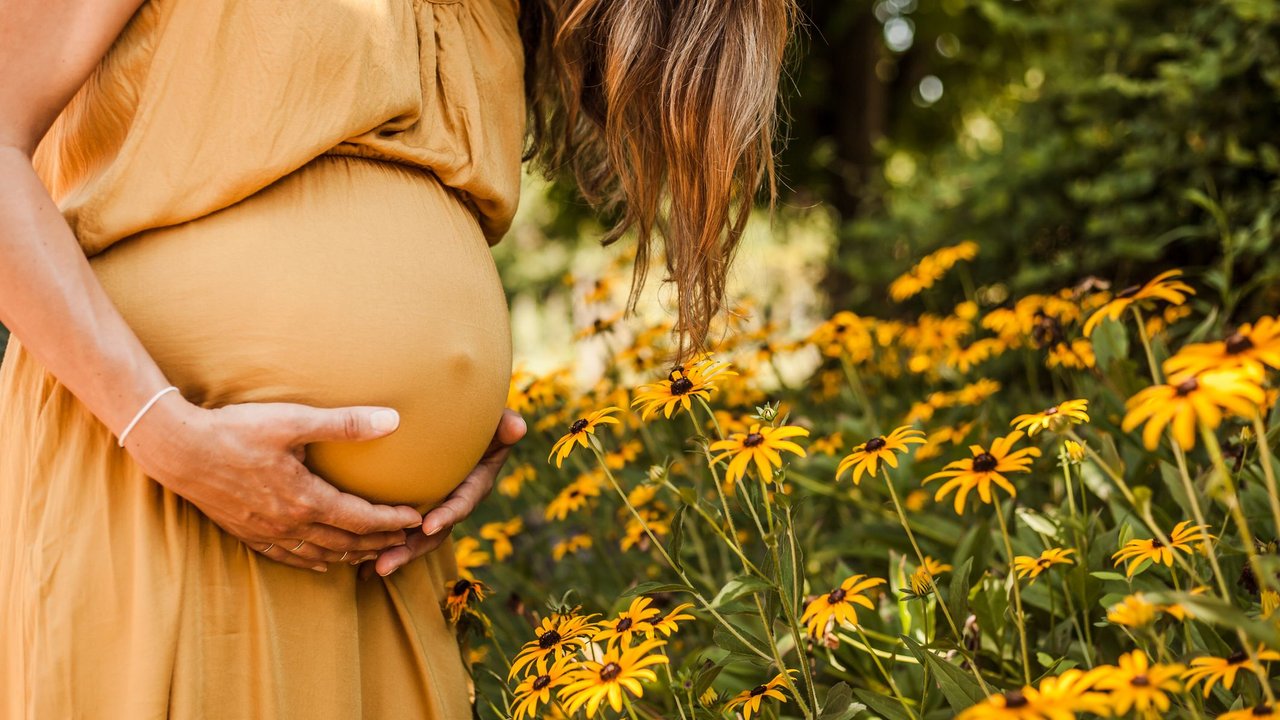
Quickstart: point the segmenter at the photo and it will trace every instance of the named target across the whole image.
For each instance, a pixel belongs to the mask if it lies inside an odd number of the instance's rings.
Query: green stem
[[[995,507],[1007,556],[1009,575],[1012,579],[1013,592],[1017,617],[1016,621],[1020,644],[1023,667],[1024,684],[1030,685],[1030,666],[1025,627],[1025,616],[1021,599],[1020,584],[1015,575],[1013,565],[1014,556],[1006,522],[998,500]]]
[[[1255,413],[1251,419],[1259,452],[1259,457],[1267,490],[1276,534],[1280,534],[1280,496],[1277,492],[1277,486],[1270,449],[1267,443],[1267,433],[1260,413]]]
[[[876,653],[873,652],[869,654],[873,662],[880,673],[885,679],[893,694],[908,716],[911,720],[915,719],[916,715],[902,694],[896,682],[890,673],[887,672]],[[861,628],[855,624],[854,629],[861,638],[865,646],[870,647],[870,642],[862,632]]]

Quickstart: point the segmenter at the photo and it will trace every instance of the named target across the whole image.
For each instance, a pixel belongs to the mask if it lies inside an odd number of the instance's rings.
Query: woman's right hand
[[[378,438],[395,430],[399,415],[389,408],[366,406],[323,408],[291,403],[240,403],[209,409],[188,402],[175,392],[161,397],[126,437],[125,446],[146,474],[194,504],[219,527],[274,560],[296,567],[325,571],[327,562],[357,562],[375,557],[380,550],[406,542],[405,529],[420,526],[423,517],[410,506],[376,505],[340,490],[314,474],[303,464],[305,443],[320,441],[355,441]]]

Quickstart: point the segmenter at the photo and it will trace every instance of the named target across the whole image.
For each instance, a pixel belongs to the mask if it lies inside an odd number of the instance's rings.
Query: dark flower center
[[[884,448],[888,442],[882,437],[876,437],[866,442],[865,449],[868,452],[875,452]]]
[[[542,690],[550,684],[552,678],[548,675],[539,675],[534,681],[532,686],[534,690]]]
[[[1056,318],[1038,312],[1033,322],[1032,331],[1032,338],[1035,344],[1040,347],[1056,344],[1062,341],[1064,337],[1061,324]]]
[[[465,579],[459,579],[454,585],[451,591],[453,595],[463,595],[471,588],[472,584],[471,582]]]
[[[1149,679],[1146,675],[1139,675],[1131,679],[1130,684],[1134,687],[1149,687],[1151,683]]]
[[[829,593],[827,597],[829,603],[835,604],[844,601],[847,594],[845,588],[837,588]]]
[[[555,630],[550,630],[539,637],[539,647],[544,650],[552,648],[558,645],[562,641],[562,636]]]
[[[586,419],[577,419],[570,427],[570,432],[573,434],[581,433],[585,430],[589,423]]]
[[[1020,708],[1028,705],[1028,701],[1020,691],[1015,690],[1004,693],[1005,708]]]
[[[746,447],[755,447],[760,445],[764,440],[764,436],[759,433],[749,433],[744,439],[742,444]]]
[[[749,692],[752,697],[758,696],[762,694],[768,689],[765,684],[761,684],[756,686]]]
[[[1254,344],[1249,337],[1237,332],[1226,339],[1225,343],[1227,353],[1233,355],[1242,353],[1254,348]]]
[[[619,675],[622,669],[616,662],[609,662],[601,668],[599,675],[602,680],[607,681],[611,681]]]
[[[1132,297],[1137,294],[1141,288],[1138,284],[1124,289],[1115,295],[1116,299],[1124,299]]]
[[[682,395],[686,394],[693,389],[694,385],[692,381],[685,377],[680,377],[671,383],[671,391],[673,395]]]
[[[994,456],[987,452],[983,452],[973,458],[972,464],[973,470],[977,472],[989,472],[995,470],[998,464],[998,460]]]
[[[847,325],[843,324],[844,323],[839,323],[834,326],[835,334],[841,334],[847,329]]]
[[[1194,377],[1192,377],[1187,379],[1175,386],[1175,391],[1177,396],[1185,396],[1195,391],[1199,388],[1198,380]]]
[[[1238,665],[1247,661],[1248,657],[1247,653],[1243,651],[1240,651],[1233,654],[1226,659],[1227,665]]]
[[[633,626],[634,622],[631,618],[627,617],[619,620],[616,626],[616,631],[621,632],[627,631]]]
[[[1264,717],[1272,714],[1272,706],[1264,703],[1257,706],[1253,709],[1252,714],[1256,717]]]

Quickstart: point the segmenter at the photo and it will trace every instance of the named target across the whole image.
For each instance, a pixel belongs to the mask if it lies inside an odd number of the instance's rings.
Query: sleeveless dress
[[[452,488],[488,444],[505,400],[511,355],[505,300],[489,249],[508,230],[518,202],[525,111],[518,0],[150,0],[141,6],[37,148],[34,163],[106,290],[169,380],[191,401],[208,408],[234,402],[285,401],[316,405],[385,404],[401,410],[401,428],[379,440],[307,447],[318,474],[367,497],[430,506]],[[469,718],[475,698],[465,653],[442,608],[445,586],[459,575],[451,541],[386,578],[358,579],[355,567],[336,562],[323,574],[274,563],[223,531],[182,498],[145,476],[115,437],[12,336],[0,364],[0,718],[235,719]]]

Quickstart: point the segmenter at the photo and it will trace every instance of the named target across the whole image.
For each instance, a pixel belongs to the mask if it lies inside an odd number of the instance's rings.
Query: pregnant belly
[[[312,443],[306,448],[307,466],[337,487],[376,502],[411,504],[423,510],[438,503],[465,478],[487,448],[502,413],[511,372],[511,344],[506,299],[488,247],[474,217],[455,194],[428,173],[396,164],[327,154],[237,204],[193,221],[134,235],[89,259],[95,273],[165,374],[191,402],[207,407],[246,402],[294,402],[317,406],[380,405],[398,409],[402,422],[393,434],[370,441]]]

